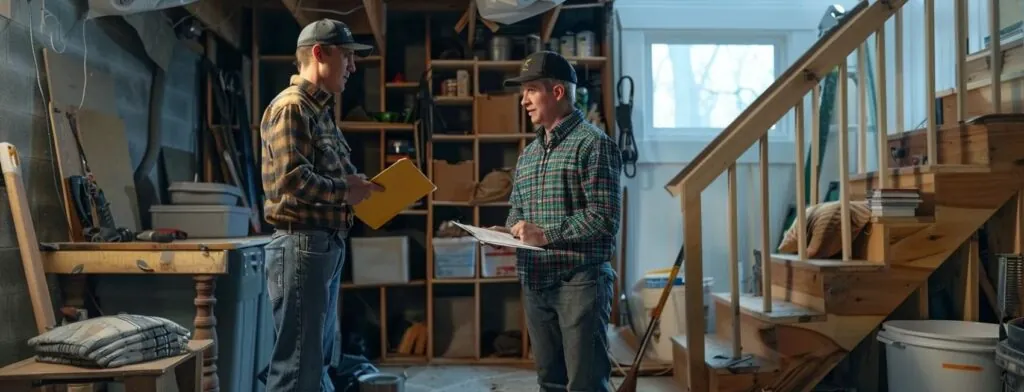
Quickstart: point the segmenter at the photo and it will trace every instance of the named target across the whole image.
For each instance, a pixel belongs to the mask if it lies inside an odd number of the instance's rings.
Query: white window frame
[[[699,29],[693,30],[649,31],[645,33],[644,66],[649,73],[645,81],[646,102],[654,102],[654,76],[651,72],[651,46],[655,44],[686,45],[703,44],[720,45],[772,45],[774,49],[774,74],[777,79],[788,65],[787,56],[787,47],[788,35],[782,31],[734,30],[736,29],[722,30]],[[650,110],[645,112],[643,118],[643,135],[638,135],[645,143],[674,142],[710,142],[722,132],[723,128],[709,128],[685,127],[668,129],[664,128],[658,129],[653,127],[653,105]],[[790,142],[794,141],[792,113],[786,113],[776,126],[776,130],[769,133],[769,142]]]

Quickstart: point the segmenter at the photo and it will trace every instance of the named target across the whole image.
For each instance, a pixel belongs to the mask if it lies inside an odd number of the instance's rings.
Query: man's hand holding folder
[[[384,187],[373,182],[367,180],[366,176],[362,174],[351,174],[345,176],[344,180],[347,188],[346,202],[351,205],[355,205],[360,203],[371,196],[372,192],[379,192],[384,191]]]

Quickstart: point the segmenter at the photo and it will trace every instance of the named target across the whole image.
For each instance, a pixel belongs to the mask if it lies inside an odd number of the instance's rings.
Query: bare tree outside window
[[[651,44],[651,53],[653,98],[652,111],[654,128],[663,128],[662,132],[673,129],[698,128],[708,130],[725,128],[775,80],[775,45],[760,44]]]

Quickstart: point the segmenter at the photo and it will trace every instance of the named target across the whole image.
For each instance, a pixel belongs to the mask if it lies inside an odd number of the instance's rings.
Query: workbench
[[[212,345],[203,353],[203,391],[216,392],[220,390],[220,380],[218,376],[218,348],[217,319],[214,313],[214,306],[217,302],[215,291],[218,277],[229,275],[244,275],[251,281],[263,282],[264,255],[262,247],[270,241],[270,236],[215,239],[191,239],[165,243],[143,242],[108,243],[76,242],[41,244],[43,262],[45,273],[52,274],[78,276],[107,274],[118,275],[190,275],[194,283],[195,296],[194,301],[195,312],[192,340],[213,340]],[[67,297],[84,296],[84,285],[73,284],[63,289]],[[259,323],[259,320],[234,320],[235,325]],[[234,386],[226,390],[238,390]],[[257,315],[246,315],[251,319]]]

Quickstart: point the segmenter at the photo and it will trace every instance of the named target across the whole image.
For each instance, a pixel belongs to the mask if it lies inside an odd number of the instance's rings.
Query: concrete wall
[[[39,242],[68,240],[64,213],[57,186],[56,165],[53,155],[45,102],[39,90],[48,91],[41,50],[45,47],[81,59],[87,47],[89,68],[110,74],[115,81],[117,111],[124,121],[129,145],[133,169],[141,162],[148,137],[148,118],[153,62],[145,55],[135,31],[119,17],[107,17],[84,22],[79,18],[84,12],[84,1],[56,0],[40,1],[12,0],[13,20],[0,16],[0,141],[15,143],[23,157],[26,187]],[[0,191],[0,366],[31,356],[24,342],[36,334],[32,312],[6,193]],[[168,69],[162,124],[164,145],[189,150],[188,141],[197,124],[195,54],[177,44],[172,66]],[[55,279],[50,279],[50,287],[55,303],[60,301]],[[41,3],[49,10],[42,26]]]

